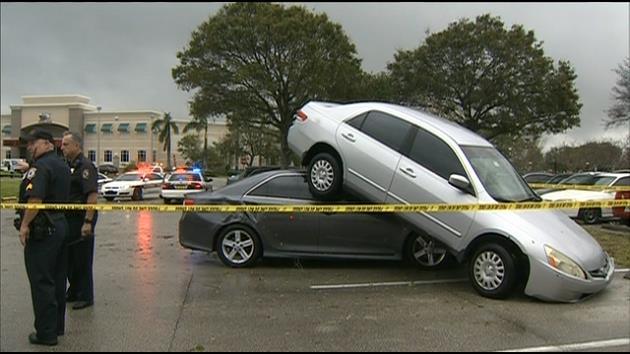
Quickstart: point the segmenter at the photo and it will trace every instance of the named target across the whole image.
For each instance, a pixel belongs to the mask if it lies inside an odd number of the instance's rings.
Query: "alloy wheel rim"
[[[254,253],[255,247],[253,238],[246,232],[242,230],[233,230],[224,237],[222,243],[222,251],[226,258],[231,262],[235,264],[241,264],[245,263],[251,259]]]
[[[474,265],[474,272],[475,280],[480,287],[488,291],[493,291],[499,288],[505,279],[505,266],[503,260],[497,253],[490,251],[485,251],[476,258]]]
[[[324,192],[330,189],[333,183],[334,177],[334,171],[331,163],[325,160],[319,160],[315,162],[311,170],[311,181],[314,187],[320,192]]]
[[[421,236],[418,236],[416,239],[412,250],[414,258],[417,262],[424,266],[429,266],[427,267],[435,266],[439,264],[443,261],[446,256],[446,249],[437,245],[432,239],[426,240]]]

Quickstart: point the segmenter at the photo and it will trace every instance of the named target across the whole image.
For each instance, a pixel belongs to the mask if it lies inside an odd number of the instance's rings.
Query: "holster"
[[[43,240],[48,238],[52,236],[56,231],[54,223],[48,211],[40,211],[30,225],[30,233],[29,237],[35,240]]]

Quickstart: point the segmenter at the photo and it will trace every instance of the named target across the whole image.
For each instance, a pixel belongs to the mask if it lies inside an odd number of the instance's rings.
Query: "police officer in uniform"
[[[68,225],[63,212],[51,210],[24,209],[21,213],[21,218],[16,224],[19,228],[20,241],[24,247],[25,265],[30,284],[35,318],[34,324],[36,332],[30,334],[28,338],[31,344],[48,345],[57,345],[57,335],[63,335],[65,328],[65,301],[67,257],[66,252],[66,238]],[[53,136],[45,131],[36,129],[22,139],[28,143],[27,148],[31,155],[33,162],[24,176],[20,187],[19,202],[31,204],[38,203],[67,203],[69,195],[70,172],[67,166],[55,151]]]
[[[74,302],[72,309],[82,309],[93,305],[93,271],[92,273],[94,250],[94,229],[97,219],[97,214],[95,210],[83,210],[79,211],[68,211],[65,215],[69,225],[68,240],[68,276],[69,286],[66,297],[66,302]],[[61,148],[71,172],[70,195],[70,203],[85,204],[96,204],[98,195],[97,171],[92,162],[85,157],[82,152],[82,138],[75,132],[65,132],[63,138]]]

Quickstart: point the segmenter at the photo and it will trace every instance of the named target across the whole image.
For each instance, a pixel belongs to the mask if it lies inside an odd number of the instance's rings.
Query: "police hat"
[[[20,137],[20,140],[24,142],[29,143],[34,141],[40,139],[46,140],[54,144],[54,139],[51,133],[48,132],[41,129],[36,128],[29,133]]]

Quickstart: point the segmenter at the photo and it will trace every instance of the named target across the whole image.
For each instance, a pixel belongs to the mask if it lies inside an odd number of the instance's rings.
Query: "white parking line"
[[[614,273],[621,273],[630,272],[630,268],[621,268],[623,269],[618,269],[614,270]]]
[[[528,348],[499,351],[497,352],[561,352],[583,350],[589,350],[601,348],[616,347],[622,346],[630,344],[630,338],[620,338],[622,339],[617,339],[582,343],[553,346],[536,347]]]
[[[400,286],[410,286],[425,285],[442,284],[451,283],[464,282],[468,280],[467,278],[460,278],[458,279],[432,280],[428,281],[412,281],[390,282],[365,283],[351,284],[323,285],[314,285],[310,286],[310,290],[322,290],[339,289],[360,288],[377,287]]]

